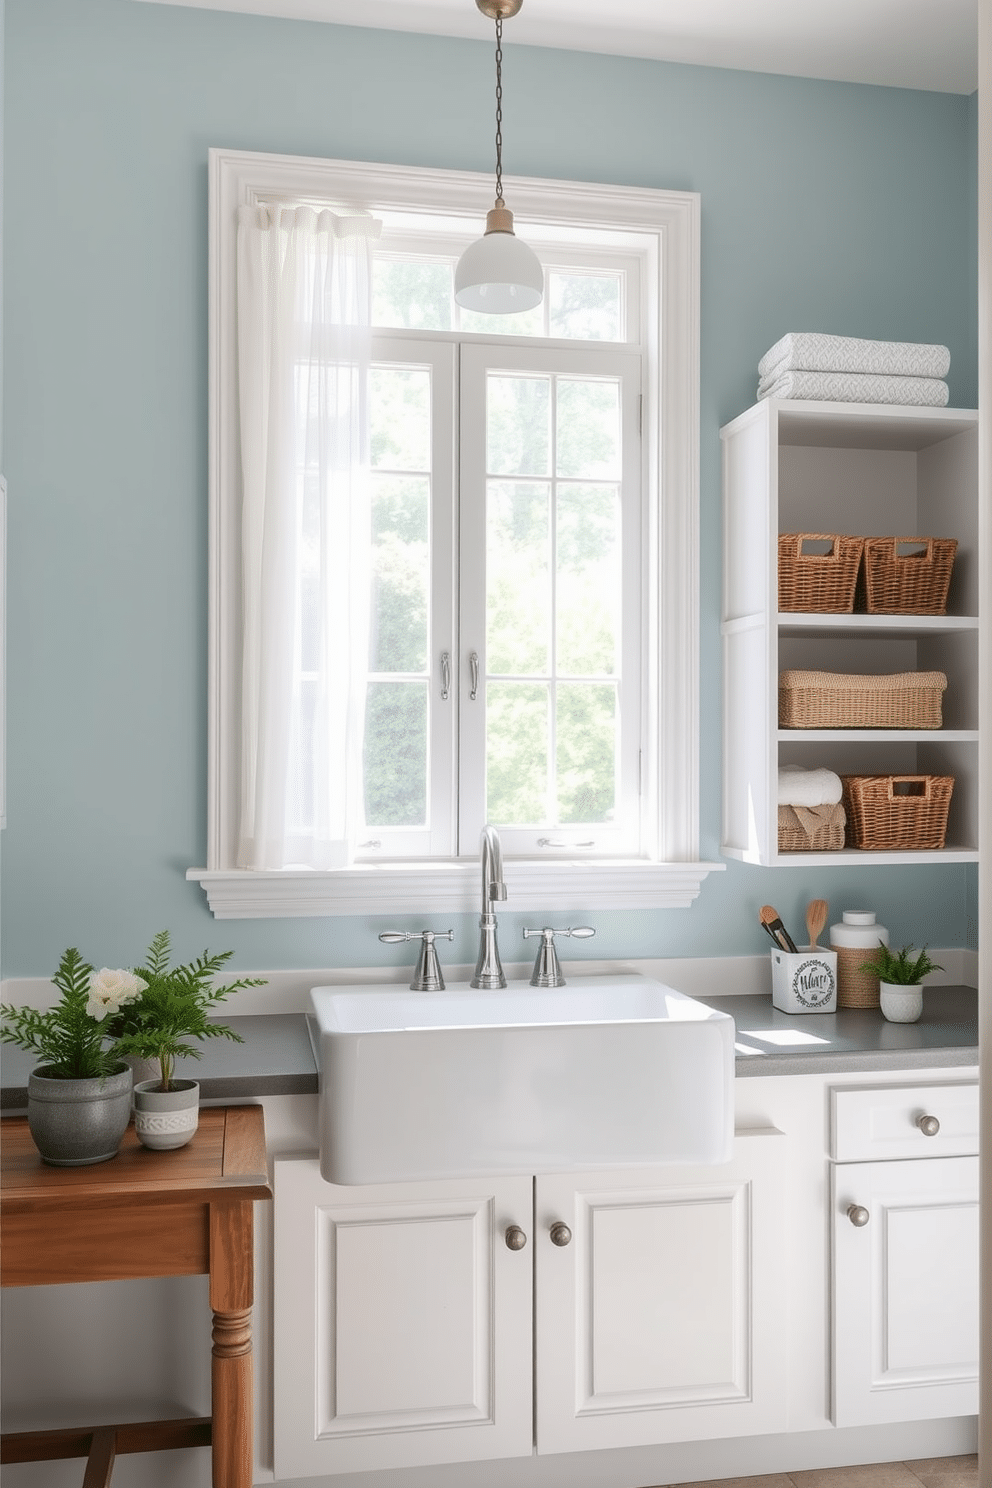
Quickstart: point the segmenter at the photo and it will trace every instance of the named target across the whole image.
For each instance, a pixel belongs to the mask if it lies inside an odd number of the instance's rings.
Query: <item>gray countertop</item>
[[[976,1065],[978,1061],[978,993],[973,987],[943,986],[924,989],[924,1010],[917,1023],[903,1024],[886,1021],[879,1010],[842,1009],[832,1014],[789,1015],[773,1008],[770,995],[701,998],[711,1007],[729,1013],[736,1021],[737,1077],[929,1068]]]
[[[912,1024],[889,1023],[878,1010],[841,1010],[834,1014],[788,1015],[773,1008],[770,995],[720,996],[700,999],[736,1020],[737,1077],[970,1066],[978,1063],[978,996],[974,987],[948,986],[925,989],[922,1019]],[[202,1059],[180,1061],[179,1074],[199,1081],[203,1100],[244,1099],[269,1095],[310,1095],[318,1092],[318,1073],[304,1013],[275,1013],[225,1018],[225,1022],[242,1035],[244,1044],[215,1038],[202,1046]],[[0,1048],[0,1109],[9,1112],[26,1108],[27,1078],[37,1059],[12,1045]]]
[[[318,1073],[304,1013],[233,1016],[220,1019],[243,1037],[244,1044],[216,1037],[201,1045],[202,1059],[187,1058],[177,1061],[177,1076],[198,1080],[202,1099],[241,1099],[271,1095],[316,1094],[318,1090]],[[37,1064],[36,1057],[13,1045],[0,1046],[0,1111],[25,1110],[27,1106],[27,1077]]]

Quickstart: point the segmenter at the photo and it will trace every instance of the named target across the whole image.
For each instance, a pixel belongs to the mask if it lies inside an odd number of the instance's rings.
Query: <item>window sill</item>
[[[479,908],[480,872],[478,860],[363,865],[323,872],[304,870],[269,871],[189,869],[187,879],[201,884],[215,919],[471,912]],[[584,911],[690,907],[708,874],[726,870],[723,862],[658,863],[630,860],[588,862],[564,860],[542,862],[504,860],[504,877],[508,887],[509,911]]]

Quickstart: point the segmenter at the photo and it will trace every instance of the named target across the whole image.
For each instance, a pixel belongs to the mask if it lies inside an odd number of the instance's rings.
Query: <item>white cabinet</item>
[[[833,1420],[840,1427],[974,1414],[978,1408],[978,1327],[979,1305],[978,1156],[949,1154],[977,1151],[978,1092],[975,1084],[833,1091],[832,1155],[843,1160],[832,1163]]]
[[[345,1188],[323,1183],[317,1159],[275,1161],[274,1458],[276,1479],[529,1454],[532,1446],[532,1245],[516,1252],[505,1245],[505,1231],[515,1223],[530,1232],[533,1180],[525,1178]]]
[[[535,1194],[537,1453],[569,1452],[780,1431],[786,1427],[785,1355],[781,1345],[780,1267],[785,1205],[782,1177],[785,1138],[773,1129],[736,1134],[734,1162],[720,1167],[541,1177]],[[562,1247],[547,1243],[553,1224],[564,1222],[571,1231],[571,1242]]]
[[[277,1478],[512,1456],[544,1454],[750,1434],[785,1429],[784,1361],[779,1343],[777,1276],[784,1194],[778,1174],[784,1138],[775,1130],[738,1133],[734,1161],[727,1165],[347,1189],[323,1183],[316,1160],[280,1160],[275,1167],[275,1466]],[[527,1245],[515,1251],[506,1242],[511,1225],[526,1232]]]
[[[724,669],[724,799],[722,851],[753,864],[880,863],[977,860],[978,701],[978,611],[977,414],[967,410],[904,408],[767,399],[722,429],[724,457],[724,571],[722,624]],[[955,537],[958,547],[946,616],[828,615],[778,612],[777,537],[782,532]],[[895,854],[847,849],[826,854],[777,852],[777,770],[783,764],[830,768],[840,773],[949,774],[955,777],[945,850]],[[939,731],[873,730],[779,730],[777,690],[778,671],[789,668],[875,674],[934,669],[947,673],[943,728]]]

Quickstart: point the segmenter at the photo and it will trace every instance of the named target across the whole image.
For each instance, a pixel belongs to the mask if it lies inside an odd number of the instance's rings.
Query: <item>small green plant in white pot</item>
[[[0,1005],[0,1039],[33,1053],[40,1063],[28,1076],[28,1124],[33,1139],[45,1163],[62,1166],[89,1165],[115,1157],[130,1118],[132,1077],[112,1027],[125,1006],[135,1002],[147,985],[141,977],[129,971],[103,968],[97,973],[75,947],[65,950],[52,980],[60,999],[46,1010],[8,1004]]]
[[[201,1058],[199,1041],[220,1037],[243,1043],[241,1036],[225,1025],[209,1020],[217,1005],[236,990],[264,984],[264,979],[241,978],[216,986],[213,981],[234,952],[203,955],[183,965],[170,967],[170,935],[164,930],[154,937],[143,965],[134,972],[146,985],[139,998],[120,1009],[111,1026],[120,1054],[158,1062],[158,1078],[140,1081],[134,1085],[135,1129],[140,1141],[148,1147],[166,1149],[184,1146],[195,1133],[198,1122],[199,1086],[196,1081],[175,1077],[175,1061],[181,1057]]]
[[[922,985],[924,978],[943,967],[932,961],[925,946],[913,957],[915,947],[911,945],[896,949],[881,944],[871,959],[862,964],[861,970],[879,975],[881,1011],[887,1020],[895,1022],[914,1022],[921,1016],[923,1005]]]

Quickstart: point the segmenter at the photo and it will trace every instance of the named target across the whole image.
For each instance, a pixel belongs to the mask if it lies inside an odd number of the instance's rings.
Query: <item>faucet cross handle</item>
[[[541,988],[554,988],[566,985],[561,969],[554,941],[556,935],[578,938],[589,938],[596,934],[594,927],[580,926],[560,929],[545,926],[541,929],[527,928],[523,929],[523,937],[541,936],[541,942],[530,981],[530,985]]]
[[[445,985],[434,942],[438,939],[453,941],[453,929],[446,932],[438,932],[426,930],[414,932],[386,931],[379,934],[378,939],[384,943],[401,943],[412,940],[419,940],[421,944],[418,962],[413,981],[409,984],[412,991],[444,991]]]

